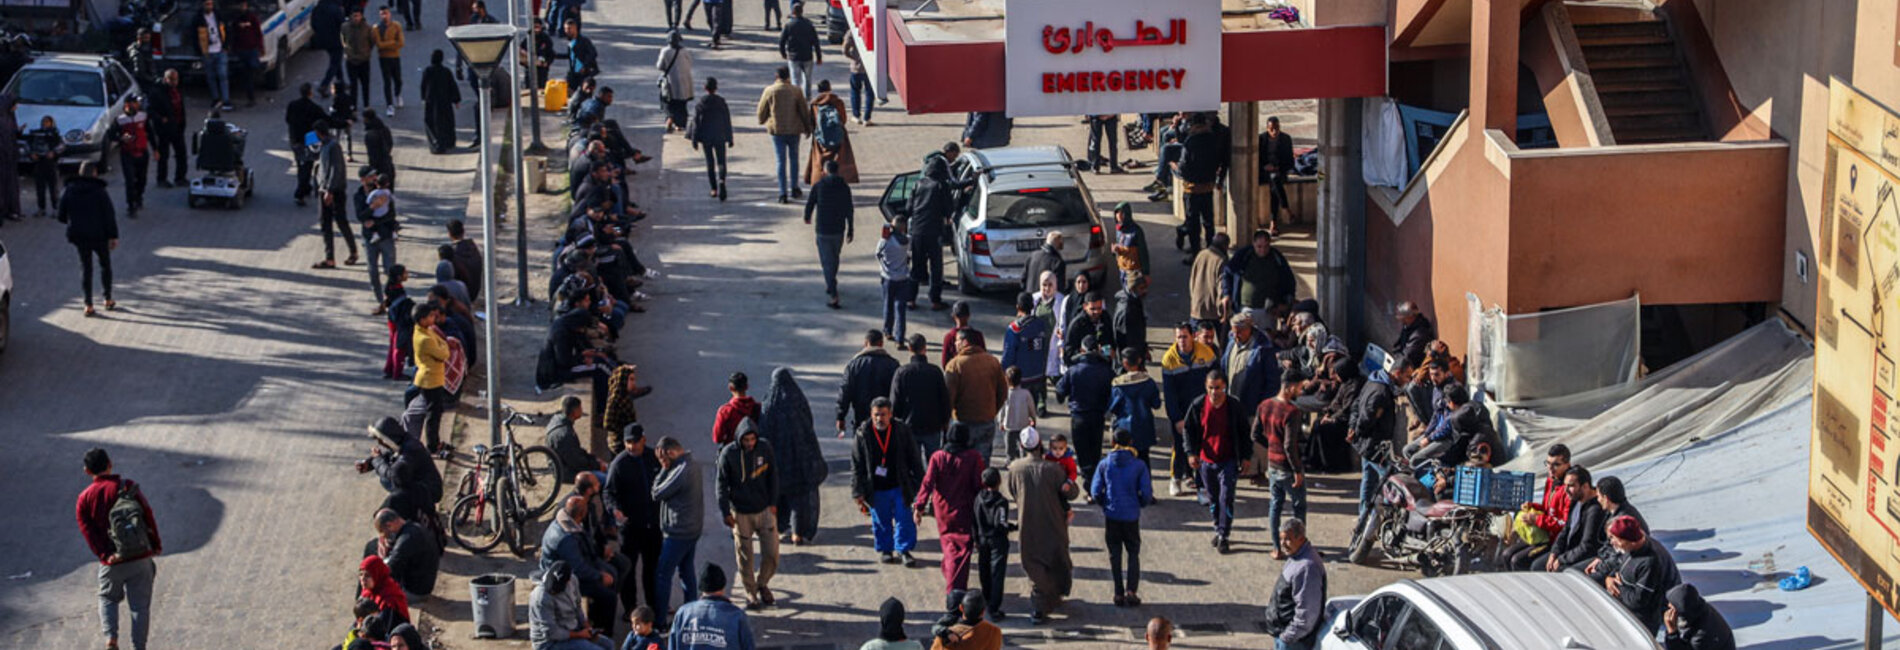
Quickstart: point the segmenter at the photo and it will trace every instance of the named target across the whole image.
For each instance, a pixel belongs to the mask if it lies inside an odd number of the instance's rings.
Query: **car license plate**
[[[1015,242],[1015,249],[1020,252],[1031,252],[1037,250],[1040,246],[1042,242],[1033,240],[1020,240]]]

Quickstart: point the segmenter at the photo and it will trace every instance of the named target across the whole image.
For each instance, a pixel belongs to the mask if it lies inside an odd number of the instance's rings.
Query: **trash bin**
[[[511,638],[515,625],[514,576],[502,574],[487,574],[471,579],[470,586],[472,612],[477,638]]]

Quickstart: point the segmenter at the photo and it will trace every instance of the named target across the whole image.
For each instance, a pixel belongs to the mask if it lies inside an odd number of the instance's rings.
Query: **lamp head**
[[[448,28],[445,34],[465,61],[469,63],[481,77],[486,77],[498,66],[517,30],[511,25],[491,23],[455,26]]]

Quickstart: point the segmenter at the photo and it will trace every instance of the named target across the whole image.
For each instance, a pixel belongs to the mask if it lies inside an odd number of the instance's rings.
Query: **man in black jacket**
[[[841,436],[847,429],[847,419],[853,428],[869,419],[873,400],[887,395],[899,365],[896,359],[890,356],[884,348],[884,339],[881,330],[871,329],[865,335],[865,347],[846,364],[836,403],[836,424]]]
[[[940,311],[949,307],[942,301],[943,279],[943,250],[942,241],[954,204],[951,194],[955,184],[950,178],[948,162],[958,149],[952,144],[945,146],[944,155],[928,157],[908,203],[910,247],[912,265],[911,277],[921,286],[928,281],[931,309]],[[917,308],[913,299],[911,309]]]
[[[82,281],[84,289],[86,317],[96,315],[93,304],[93,258],[98,257],[101,273],[101,282],[106,309],[113,309],[116,305],[112,298],[112,272],[110,252],[116,249],[119,239],[115,209],[106,188],[106,182],[98,177],[97,163],[85,162],[80,165],[77,176],[68,181],[58,203],[57,216],[60,223],[67,224],[67,240],[78,249],[82,265]]]
[[[811,226],[814,222],[814,211],[817,217],[815,230],[819,257],[829,299],[828,306],[833,309],[841,308],[837,286],[837,277],[842,246],[854,240],[853,200],[849,186],[839,174],[839,163],[835,160],[827,160],[824,164],[825,175],[813,186],[804,210],[804,223]],[[794,4],[795,15],[801,4]]]
[[[732,530],[736,570],[747,593],[749,609],[758,609],[776,602],[768,584],[776,573],[779,557],[779,543],[776,525],[776,504],[778,500],[778,478],[774,450],[769,442],[761,439],[754,422],[741,421],[736,442],[725,445],[718,453],[716,475],[716,492],[718,505],[725,522]],[[755,541],[758,547],[756,572],[753,563]]]
[[[726,150],[734,144],[732,124],[728,106],[724,98],[717,93],[718,79],[709,77],[704,84],[705,94],[695,104],[686,129],[686,136],[696,149],[703,151],[711,196],[723,202],[726,198],[726,182],[727,175]]]
[[[1075,363],[1085,351],[1084,340],[1093,339],[1098,345],[1110,350],[1117,350],[1123,347],[1111,317],[1106,312],[1104,301],[1099,293],[1091,292],[1082,297],[1082,311],[1071,320],[1064,330],[1063,358],[1068,363]]]
[[[1219,135],[1205,114],[1196,114],[1189,117],[1189,135],[1183,144],[1183,152],[1175,171],[1186,188],[1186,227],[1189,245],[1188,254],[1198,252],[1204,239],[1211,240],[1214,232],[1214,191],[1224,177],[1227,161],[1224,155],[1226,148]]]
[[[412,599],[431,594],[437,580],[441,551],[441,547],[430,531],[416,522],[407,520],[400,514],[386,507],[375,514],[375,526],[378,536],[366,545],[364,556],[375,555],[380,557],[388,567],[392,577]]]
[[[1149,280],[1146,274],[1139,272],[1133,272],[1128,277],[1127,286],[1117,294],[1118,301],[1112,320],[1112,327],[1117,336],[1117,349],[1132,348],[1139,350],[1141,354],[1141,362],[1145,364],[1149,355],[1147,336],[1147,315],[1145,307],[1145,296],[1149,287]]]
[[[1044,272],[1053,272],[1058,285],[1069,277],[1066,264],[1061,255],[1064,236],[1058,231],[1051,231],[1046,234],[1044,244],[1035,252],[1031,253],[1025,263],[1022,279],[1024,291],[1032,293],[1039,291],[1039,283]]]
[[[1605,517],[1597,498],[1589,470],[1579,465],[1572,465],[1565,475],[1565,488],[1569,493],[1571,508],[1564,528],[1552,542],[1541,566],[1544,571],[1559,572],[1573,568],[1581,570],[1598,557],[1605,538]]]
[[[792,85],[800,87],[807,97],[812,96],[812,70],[815,65],[822,63],[822,48],[817,32],[812,22],[804,16],[804,2],[795,0],[791,6],[792,18],[784,23],[778,45],[780,55],[789,65]]]
[[[1604,579],[1604,585],[1610,595],[1641,621],[1645,630],[1652,634],[1662,626],[1666,591],[1683,582],[1678,569],[1668,550],[1652,537],[1633,517],[1621,516],[1611,520],[1607,527],[1610,544],[1626,557],[1617,573]]]
[[[312,31],[308,46],[326,52],[327,63],[324,75],[318,85],[326,98],[333,83],[346,80],[343,67],[343,57],[344,51],[341,34],[346,17],[342,0],[319,0],[312,10],[310,21]]]
[[[950,400],[946,379],[942,370],[930,362],[927,353],[927,340],[924,335],[912,333],[906,345],[912,354],[910,361],[895,371],[890,387],[890,397],[895,418],[905,423],[914,437],[918,439],[926,456],[939,448],[950,421]]]
[[[1270,209],[1269,226],[1277,233],[1282,209],[1288,211],[1289,224],[1292,218],[1290,205],[1285,187],[1288,176],[1295,162],[1291,137],[1280,128],[1279,117],[1268,117],[1266,130],[1258,137],[1258,153],[1260,162],[1259,183],[1270,185]]]
[[[1083,351],[1074,358],[1057,383],[1055,392],[1058,398],[1066,400],[1070,413],[1070,429],[1079,475],[1083,477],[1093,477],[1095,467],[1101,459],[1106,418],[1116,372],[1090,335],[1082,343]]]
[[[916,543],[916,530],[909,504],[914,500],[923,478],[923,461],[907,426],[893,419],[891,400],[879,396],[870,405],[870,417],[858,429],[851,458],[852,474],[851,494],[861,512],[870,516],[875,550],[883,563],[915,566],[915,560],[910,554]]]
[[[328,112],[313,99],[313,85],[306,83],[299,87],[300,98],[292,102],[286,107],[285,116],[289,142],[297,170],[297,183],[294,197],[298,206],[304,206],[307,198],[312,192],[312,172],[315,161],[314,153],[306,145],[306,136],[313,131],[319,122],[327,118]]]
[[[419,439],[409,435],[396,418],[384,416],[371,425],[368,430],[377,443],[367,462],[359,466],[359,470],[368,470],[376,473],[383,488],[392,494],[385,506],[394,509],[406,519],[419,519],[424,509],[433,510],[435,504],[440,501],[443,491],[443,479],[429,452]]]
[[[178,72],[174,69],[164,71],[159,84],[149,93],[152,146],[156,159],[158,185],[163,188],[186,185],[188,161],[185,132],[187,121],[185,105],[178,87],[179,80]],[[171,176],[167,176],[168,162],[175,168]]]
[[[631,610],[639,602],[651,603],[659,589],[657,568],[663,540],[659,519],[659,509],[652,497],[652,486],[661,469],[657,456],[645,441],[643,426],[636,422],[628,425],[620,434],[624,447],[609,466],[603,495],[608,505],[621,516],[620,533],[623,553],[639,567],[640,580],[624,579],[617,584],[623,605]],[[637,600],[640,587],[646,590],[646,601]]]
[[[1427,350],[1437,333],[1433,323],[1424,315],[1415,303],[1408,301],[1400,303],[1395,311],[1395,317],[1399,322],[1401,330],[1391,349],[1391,353],[1401,358],[1424,358]]]

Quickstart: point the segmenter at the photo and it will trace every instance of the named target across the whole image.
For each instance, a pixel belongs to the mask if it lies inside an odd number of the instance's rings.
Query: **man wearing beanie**
[[[859,650],[923,650],[923,646],[918,641],[908,639],[904,626],[906,610],[901,601],[891,596],[880,605],[879,618],[879,632],[877,637],[866,642],[860,646]]]
[[[682,605],[675,615],[668,638],[670,650],[753,650],[755,646],[747,617],[743,610],[733,604],[726,595],[727,579],[725,572],[716,564],[708,563],[699,574],[697,582],[701,593],[699,599]]]
[[[423,509],[431,509],[442,498],[443,480],[428,451],[419,439],[409,435],[395,418],[385,416],[368,427],[369,432],[376,442],[369,458],[358,466],[359,471],[375,471],[382,486],[391,494],[383,506],[396,510],[406,518],[419,521]]]
[[[652,606],[659,590],[658,565],[664,539],[660,523],[660,509],[652,494],[652,485],[662,469],[653,447],[646,440],[643,426],[637,421],[626,425],[620,433],[623,445],[609,466],[603,494],[607,506],[618,514],[623,554],[638,565],[638,572],[624,577],[616,584],[623,604],[630,610],[642,601]],[[640,589],[645,589],[645,601],[639,599]]]
[[[1661,627],[1667,590],[1682,582],[1677,566],[1665,548],[1645,531],[1643,525],[1631,516],[1618,516],[1610,522],[1607,528],[1611,544],[1621,553],[1627,556],[1618,572],[1604,579],[1604,585],[1611,596],[1615,598],[1652,633]]]

